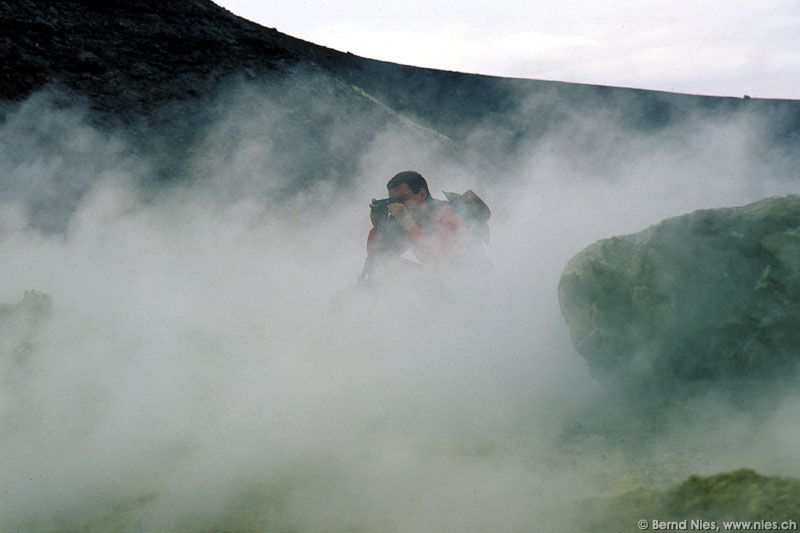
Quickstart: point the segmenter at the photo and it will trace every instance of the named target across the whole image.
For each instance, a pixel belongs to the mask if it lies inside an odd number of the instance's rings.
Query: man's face
[[[425,188],[420,189],[419,193],[413,193],[407,183],[403,183],[399,186],[388,190],[389,197],[393,197],[400,198],[412,216],[416,218],[424,214],[427,210],[427,198],[428,194]]]

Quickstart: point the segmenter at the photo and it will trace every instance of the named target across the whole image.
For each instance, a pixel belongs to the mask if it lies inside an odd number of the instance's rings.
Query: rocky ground
[[[612,498],[601,498],[584,502],[579,506],[581,510],[574,526],[584,531],[623,532],[641,531],[639,520],[647,520],[648,529],[653,529],[653,521],[678,523],[672,529],[701,530],[703,526],[691,527],[691,521],[713,523],[715,527],[707,524],[708,528],[723,530],[723,521],[762,521],[772,523],[795,521],[800,514],[800,480],[765,476],[748,469],[744,469],[710,476],[693,476],[663,491],[637,490]],[[679,526],[685,520],[690,526]]]

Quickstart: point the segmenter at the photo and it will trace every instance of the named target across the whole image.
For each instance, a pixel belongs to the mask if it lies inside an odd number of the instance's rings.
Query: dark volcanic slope
[[[96,110],[118,114],[139,114],[166,101],[185,100],[212,93],[221,79],[240,72],[252,76],[284,72],[288,67],[304,60],[291,50],[288,42],[293,39],[241,19],[205,0],[168,1],[144,0],[119,0],[113,1],[67,0],[56,2],[29,0],[4,0],[0,5],[0,22],[2,26],[2,64],[0,74],[0,98],[18,100],[47,84],[60,85],[88,97]]]
[[[343,82],[359,87],[395,110],[458,140],[465,137],[474,127],[490,120],[517,135],[533,135],[562,119],[564,112],[553,106],[537,111],[535,120],[517,118],[515,111],[533,95],[554,96],[571,112],[590,113],[605,110],[623,118],[632,127],[647,129],[667,125],[697,112],[715,114],[743,108],[768,116],[776,138],[796,142],[800,131],[800,102],[703,97],[564,83],[508,79],[415,68],[361,58],[308,43],[241,19],[207,0],[158,1],[154,0],[65,0],[57,2],[38,0],[4,0],[0,5],[0,99],[21,100],[42,86],[55,85],[86,96],[95,112],[124,120],[151,115],[165,103],[186,102],[213,95],[223,81],[234,76],[275,81],[299,66],[307,70],[328,73]]]

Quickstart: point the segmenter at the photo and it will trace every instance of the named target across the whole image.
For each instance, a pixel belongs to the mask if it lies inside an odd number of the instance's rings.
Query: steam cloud
[[[0,272],[0,302],[16,302],[28,288],[52,295],[53,310],[39,326],[24,357],[13,357],[8,338],[0,347],[0,529],[27,529],[113,523],[133,529],[205,528],[222,523],[263,529],[429,531],[539,530],[557,526],[556,504],[681,480],[687,475],[750,466],[765,472],[797,476],[798,399],[788,397],[777,411],[757,416],[708,401],[667,415],[658,430],[626,417],[626,406],[598,387],[572,347],[557,306],[556,285],[567,259],[596,239],[639,230],[666,217],[702,208],[742,204],[768,196],[800,192],[797,173],[784,157],[763,143],[759,122],[743,114],[717,120],[691,120],[653,132],[633,131],[616,116],[567,116],[561,127],[514,142],[491,124],[476,132],[458,152],[423,127],[388,121],[369,131],[369,119],[339,109],[318,83],[300,79],[296,90],[320,89],[310,113],[330,117],[330,131],[285,139],[286,124],[297,121],[262,87],[243,86],[219,100],[187,163],[192,180],[153,185],[154,156],[89,125],[81,108],[57,106],[48,94],[39,94],[7,111],[0,127]],[[491,294],[440,294],[403,285],[368,292],[353,288],[364,257],[369,198],[383,196],[386,179],[403,169],[418,169],[437,191],[475,189],[493,207],[491,256],[495,269]],[[352,162],[352,173],[299,181],[292,168],[325,168],[313,155],[320,146]],[[533,98],[517,111],[525,120],[560,102]]]

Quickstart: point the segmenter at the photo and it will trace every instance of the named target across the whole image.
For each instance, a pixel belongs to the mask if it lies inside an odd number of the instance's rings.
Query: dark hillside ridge
[[[709,116],[745,109],[784,117],[780,124],[775,124],[780,136],[785,138],[800,131],[800,101],[704,96],[563,82],[505,78],[419,68],[349,56],[324,63],[328,69],[382,99],[398,111],[424,117],[435,124],[459,122],[469,126],[479,124],[486,118],[515,112],[532,96],[550,97],[580,113],[594,113],[601,109],[621,116],[625,124],[641,129],[657,128],[669,125],[698,112]]]
[[[257,113],[267,99],[286,116],[254,142],[272,143],[283,159],[280,171],[292,176],[292,187],[324,177],[341,182],[357,171],[359,153],[390,123],[455,155],[464,151],[478,130],[492,140],[481,157],[480,174],[504,175],[503,159],[553,131],[570,132],[588,117],[597,123],[622,125],[630,133],[655,131],[693,119],[708,120],[743,115],[753,119],[744,128],[758,128],[758,145],[754,149],[767,161],[777,152],[795,161],[800,155],[800,101],[709,97],[571,83],[503,78],[412,67],[358,57],[297,39],[241,18],[207,0],[62,0],[4,0],[0,5],[0,125],[19,102],[42,89],[52,89],[49,101],[53,106],[85,106],[91,123],[125,137],[134,151],[150,155],[154,181],[196,179],[190,163],[208,140],[209,128],[229,110],[228,102],[236,102],[240,81],[257,92],[245,113]],[[590,134],[607,146],[617,142],[609,129],[600,127]],[[343,124],[348,128],[347,143],[330,143],[327,139],[340,138]],[[788,167],[800,168],[799,160]]]
[[[166,1],[144,0],[67,0],[56,2],[33,0],[11,0],[0,3],[0,23],[2,27],[2,70],[0,74],[0,99],[20,100],[47,84],[65,88],[89,99],[93,109],[101,113],[129,118],[148,113],[166,102],[187,101],[212,94],[225,77],[240,74],[252,77],[279,74],[305,60],[292,51],[287,43],[293,39],[234,16],[207,0]]]

